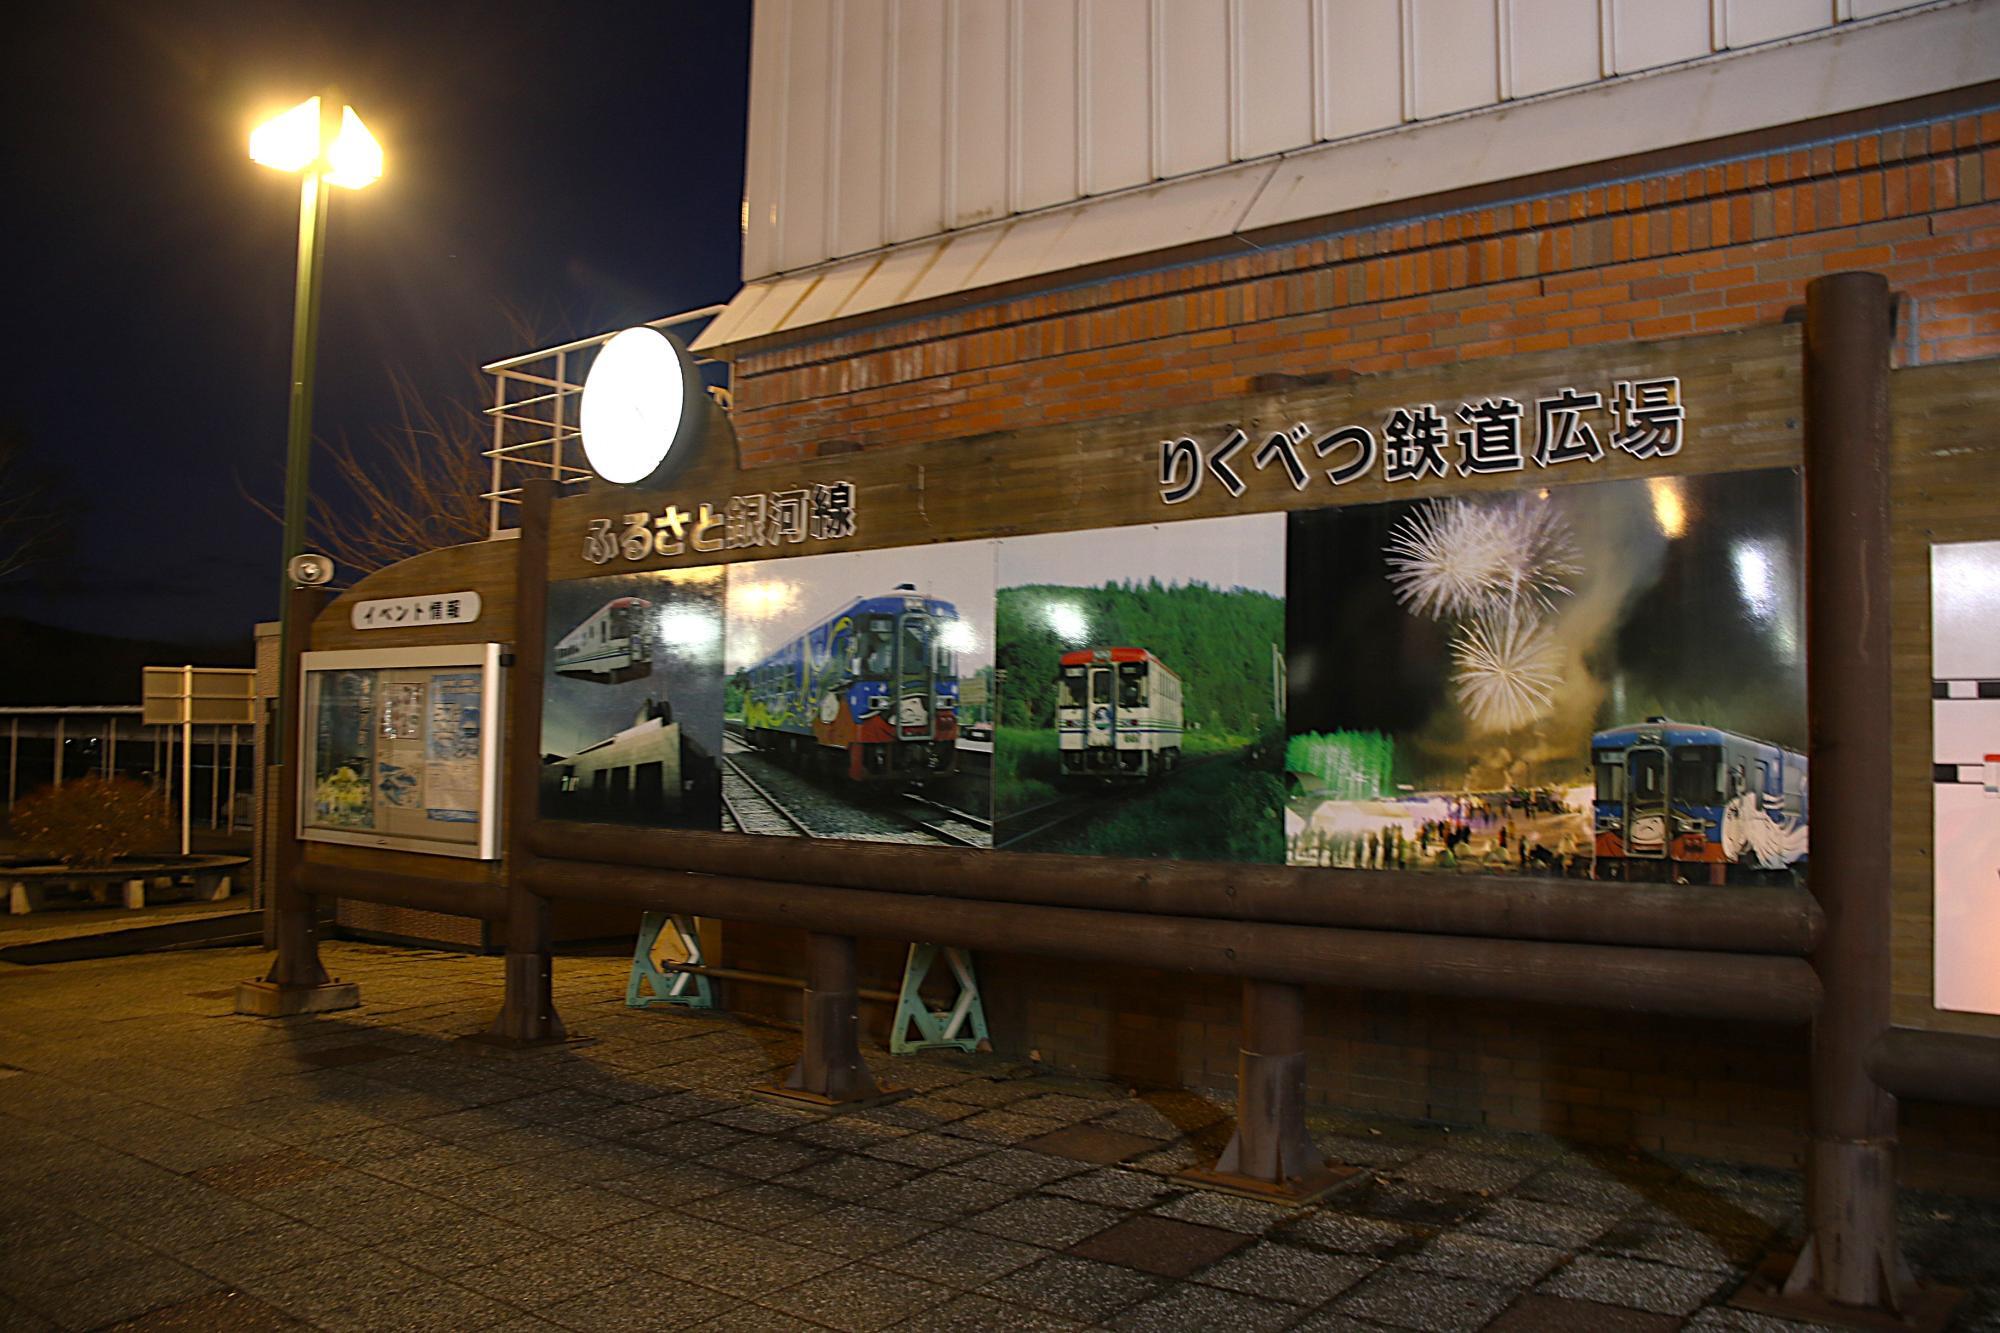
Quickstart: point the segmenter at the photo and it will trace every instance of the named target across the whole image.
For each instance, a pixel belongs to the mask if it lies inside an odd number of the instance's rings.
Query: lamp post
[[[280,664],[287,661],[294,628],[290,611],[293,559],[305,551],[313,382],[329,187],[363,188],[381,177],[383,152],[351,106],[341,105],[335,97],[314,96],[256,127],[249,137],[249,156],[258,164],[302,175],[289,399],[280,610]],[[288,764],[295,741],[285,724],[291,694],[299,685],[281,665],[278,687],[278,734],[270,738],[270,758],[276,764]],[[328,125],[334,105],[341,106],[337,124]]]

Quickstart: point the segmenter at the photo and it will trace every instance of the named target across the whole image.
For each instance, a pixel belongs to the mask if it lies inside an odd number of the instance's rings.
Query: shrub
[[[165,850],[172,845],[172,828],[160,809],[159,795],[146,784],[123,777],[104,778],[92,776],[41,789],[17,801],[11,821],[15,837],[29,850],[78,867],[107,865],[121,855]]]

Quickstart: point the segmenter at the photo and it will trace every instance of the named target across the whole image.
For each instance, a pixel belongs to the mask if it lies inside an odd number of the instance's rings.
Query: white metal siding
[[[890,106],[885,125],[885,155],[891,164],[887,205],[892,242],[936,234],[944,229],[945,118],[942,112],[945,96],[945,7],[936,0],[895,0],[888,37]],[[758,8],[787,6],[797,0],[762,0]]]
[[[1233,26],[1231,90],[1234,139],[1232,158],[1239,160],[1283,151],[1316,141],[1313,4],[1267,4],[1252,0],[1232,0],[1231,10]]]
[[[1153,123],[1157,141],[1155,178],[1182,176],[1224,164],[1229,160],[1231,69],[1228,58],[1228,4],[1223,0],[1155,0],[1156,39],[1153,66],[1160,72],[1153,89]]]
[[[1510,65],[1510,96],[1520,98],[1592,82],[1604,74],[1603,0],[1512,0],[1507,7]]]
[[[948,101],[944,109],[951,130],[945,172],[948,216],[951,227],[964,227],[997,218],[1009,212],[1010,102],[1011,66],[1009,8],[1008,0],[945,0],[950,37],[946,71]],[[905,114],[922,114],[914,107]]]
[[[1408,7],[1413,63],[1415,119],[1428,119],[1492,104],[1500,99],[1498,19],[1496,0],[1414,0]]]
[[[1014,63],[1015,83],[1010,95],[1015,109],[1013,140],[1016,148],[1015,209],[1028,211],[1076,199],[1082,191],[1080,176],[1081,135],[1078,116],[1079,98],[1083,85],[1078,66],[1079,0],[1016,0],[1014,42],[1020,58]]]
[[[1083,11],[1081,60],[1086,118],[1081,135],[1085,166],[1083,194],[1098,194],[1142,184],[1152,179],[1152,88],[1154,80],[1150,0],[1081,0]]]
[[[1801,73],[1780,45],[1908,8],[1917,33],[1980,29],[1999,0],[1925,5],[1918,0],[758,0],[753,43],[745,218],[744,274],[752,280],[1110,194],[1256,161],[1274,168],[1258,213],[1270,214],[1277,196],[1333,198],[1353,190],[1295,178],[1290,165],[1300,151],[1548,95],[1574,97],[1605,80],[1721,54]],[[1009,239],[939,247],[923,287],[1027,273],[1078,257],[1099,221],[1053,220]],[[1641,119],[1658,116],[1639,82],[1610,89],[1577,133],[1603,145],[1652,134]],[[1877,43],[1915,66],[1864,67],[1864,84],[1904,97],[1930,89],[1951,60],[1978,62],[1978,52],[1932,50]],[[1813,77],[1805,86],[1771,84],[1770,124],[1845,108],[1855,101],[1851,61],[1840,84]],[[1562,133],[1541,145],[1508,144],[1507,161],[1530,172],[1568,154]],[[843,309],[879,286],[871,275],[849,284]],[[1174,234],[1209,204],[1160,225]],[[1693,118],[1755,122],[1755,111]],[[816,313],[833,294],[824,292],[804,307]],[[1391,150],[1399,176],[1416,169]]]
[[[832,0],[839,74],[829,130],[838,167],[828,183],[830,215],[834,224],[828,248],[832,255],[847,255],[880,247],[887,242],[884,132],[885,120],[888,0]]]

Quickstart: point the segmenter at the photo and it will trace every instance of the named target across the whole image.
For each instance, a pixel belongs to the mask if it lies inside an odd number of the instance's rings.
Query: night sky
[[[399,367],[432,403],[470,400],[479,363],[729,298],[737,288],[750,6],[747,0],[668,4],[301,0],[82,3],[37,8],[10,26],[7,97],[7,361],[0,420],[59,470],[83,501],[72,553],[0,588],[0,613],[106,633],[196,641],[235,638],[276,613],[279,531],[241,498],[240,485],[276,499],[281,489],[299,182],[247,160],[249,127],[331,84],[386,146],[385,179],[332,198],[315,430],[362,443],[392,418],[388,370]],[[530,342],[513,330],[514,311],[529,320]]]

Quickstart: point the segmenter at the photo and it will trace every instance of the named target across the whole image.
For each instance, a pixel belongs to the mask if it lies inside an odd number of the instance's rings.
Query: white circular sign
[[[656,471],[672,449],[690,405],[680,354],[668,338],[657,330],[641,326],[626,329],[607,340],[592,363],[584,385],[579,423],[584,453],[593,470],[607,481],[624,484],[641,481]]]

